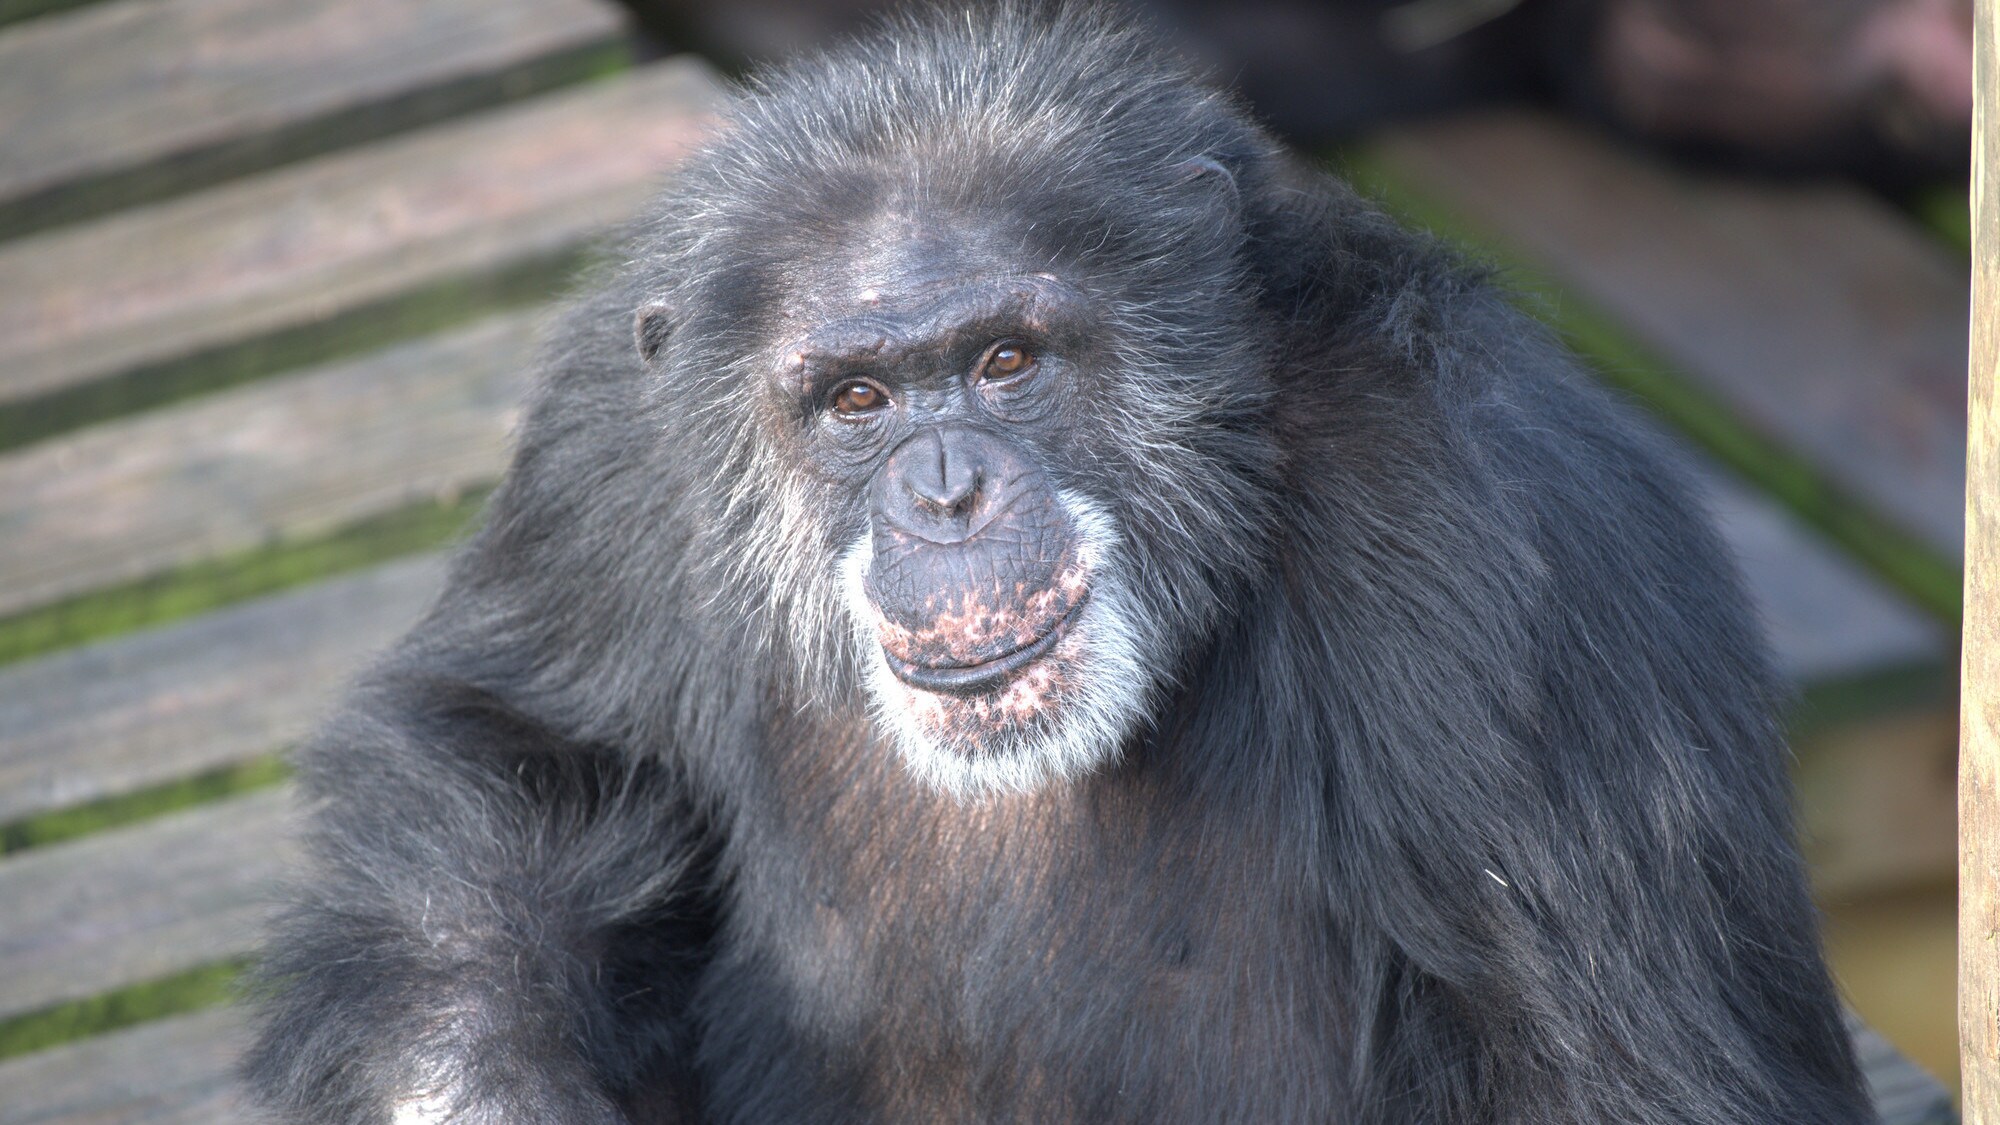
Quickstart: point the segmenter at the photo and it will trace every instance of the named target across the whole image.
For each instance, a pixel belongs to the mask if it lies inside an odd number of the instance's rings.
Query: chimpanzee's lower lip
[[[984,694],[1001,686],[1052,649],[1068,631],[1069,624],[1089,598],[1087,594],[1078,599],[1068,612],[1041,636],[1018,649],[988,661],[968,666],[926,666],[906,661],[885,650],[884,655],[893,674],[906,685],[930,692],[967,696]]]

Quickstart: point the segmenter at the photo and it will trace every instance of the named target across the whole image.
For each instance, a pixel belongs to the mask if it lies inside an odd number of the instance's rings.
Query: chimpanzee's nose
[[[935,542],[955,542],[971,538],[1008,502],[1006,494],[1022,477],[1038,477],[1021,451],[1003,439],[969,426],[948,425],[929,428],[911,436],[886,460],[872,492],[876,515],[889,525]]]
[[[971,507],[984,480],[982,469],[975,457],[968,456],[965,450],[954,451],[952,446],[938,430],[932,429],[912,437],[909,448],[910,458],[903,468],[902,483],[918,506],[936,516],[962,515]]]

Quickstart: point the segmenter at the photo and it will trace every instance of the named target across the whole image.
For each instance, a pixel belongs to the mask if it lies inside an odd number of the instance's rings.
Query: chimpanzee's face
[[[1081,774],[1114,758],[1146,719],[1158,691],[1224,612],[1221,589],[1264,559],[1274,457],[1263,411],[1269,389],[1255,297],[1230,246],[1240,236],[1233,180],[1214,161],[1180,161],[1157,168],[1147,196],[1123,212],[1091,204],[1065,187],[1025,192],[1021,182],[1067,183],[1062,175],[998,172],[952,190],[887,172],[816,169],[812,189],[731,219],[728,236],[687,251],[700,283],[638,313],[638,348],[654,372],[666,441],[702,447],[719,503],[707,525],[719,603],[745,604],[810,699],[836,704],[848,687],[865,692],[876,722],[920,776],[962,796],[1026,789]],[[1160,199],[1189,224],[1169,238],[1159,232]],[[773,206],[796,211],[782,222],[762,218]]]
[[[838,579],[876,716],[921,774],[961,794],[1032,785],[1089,768],[1115,753],[1142,709],[1152,679],[1142,665],[1136,612],[1124,592],[1119,528],[1073,466],[1088,449],[1085,401],[1107,356],[1094,342],[1101,320],[1086,294],[1052,273],[979,268],[958,242],[912,237],[818,273],[806,329],[781,347],[772,381],[798,422],[805,460],[862,519],[840,562]]]

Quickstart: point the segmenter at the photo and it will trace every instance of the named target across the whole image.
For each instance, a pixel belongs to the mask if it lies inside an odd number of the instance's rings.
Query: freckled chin
[[[968,591],[952,601],[949,609],[914,627],[891,619],[879,606],[872,606],[876,634],[889,670],[904,686],[923,693],[978,701],[1007,696],[1023,706],[1052,686],[1048,664],[1070,632],[1089,595],[1089,580],[1084,567],[1071,563],[1061,568],[1048,586],[1024,597],[1017,591],[1003,603],[992,597],[990,591]]]
[[[963,747],[980,744],[996,734],[1052,721],[1075,686],[1084,640],[1065,624],[1050,633],[1031,655],[992,662],[1009,666],[983,679],[977,688],[953,686],[953,690],[939,690],[925,686],[923,679],[896,675],[903,688],[904,702],[918,727],[943,743]],[[894,658],[890,658],[891,671],[896,671]]]
[[[1000,792],[1025,792],[1057,780],[1079,777],[1116,757],[1145,710],[1154,680],[1148,669],[1145,623],[1117,571],[1084,564],[1059,568],[1060,581],[1048,583],[1067,609],[1030,645],[1009,646],[1007,658],[985,662],[992,675],[980,683],[954,682],[950,691],[929,688],[922,672],[899,671],[893,646],[902,639],[866,595],[862,575],[871,555],[864,547],[849,552],[843,565],[854,622],[867,649],[863,677],[875,717],[914,774],[939,789],[969,799]],[[1016,597],[1007,604],[1018,606],[1030,599]]]

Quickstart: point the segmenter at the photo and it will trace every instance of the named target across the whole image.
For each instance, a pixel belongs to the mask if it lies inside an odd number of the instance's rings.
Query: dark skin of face
[[[1063,408],[1085,374],[1078,363],[1091,321],[1089,301],[1081,292],[1048,274],[945,278],[923,270],[923,283],[890,291],[866,284],[852,287],[847,311],[822,322],[782,348],[777,383],[803,424],[811,459],[824,475],[867,501],[873,549],[865,585],[891,671],[911,687],[972,697],[997,690],[1051,647],[1086,596],[1072,527],[1044,465],[1049,451],[1061,447],[1070,413]]]

